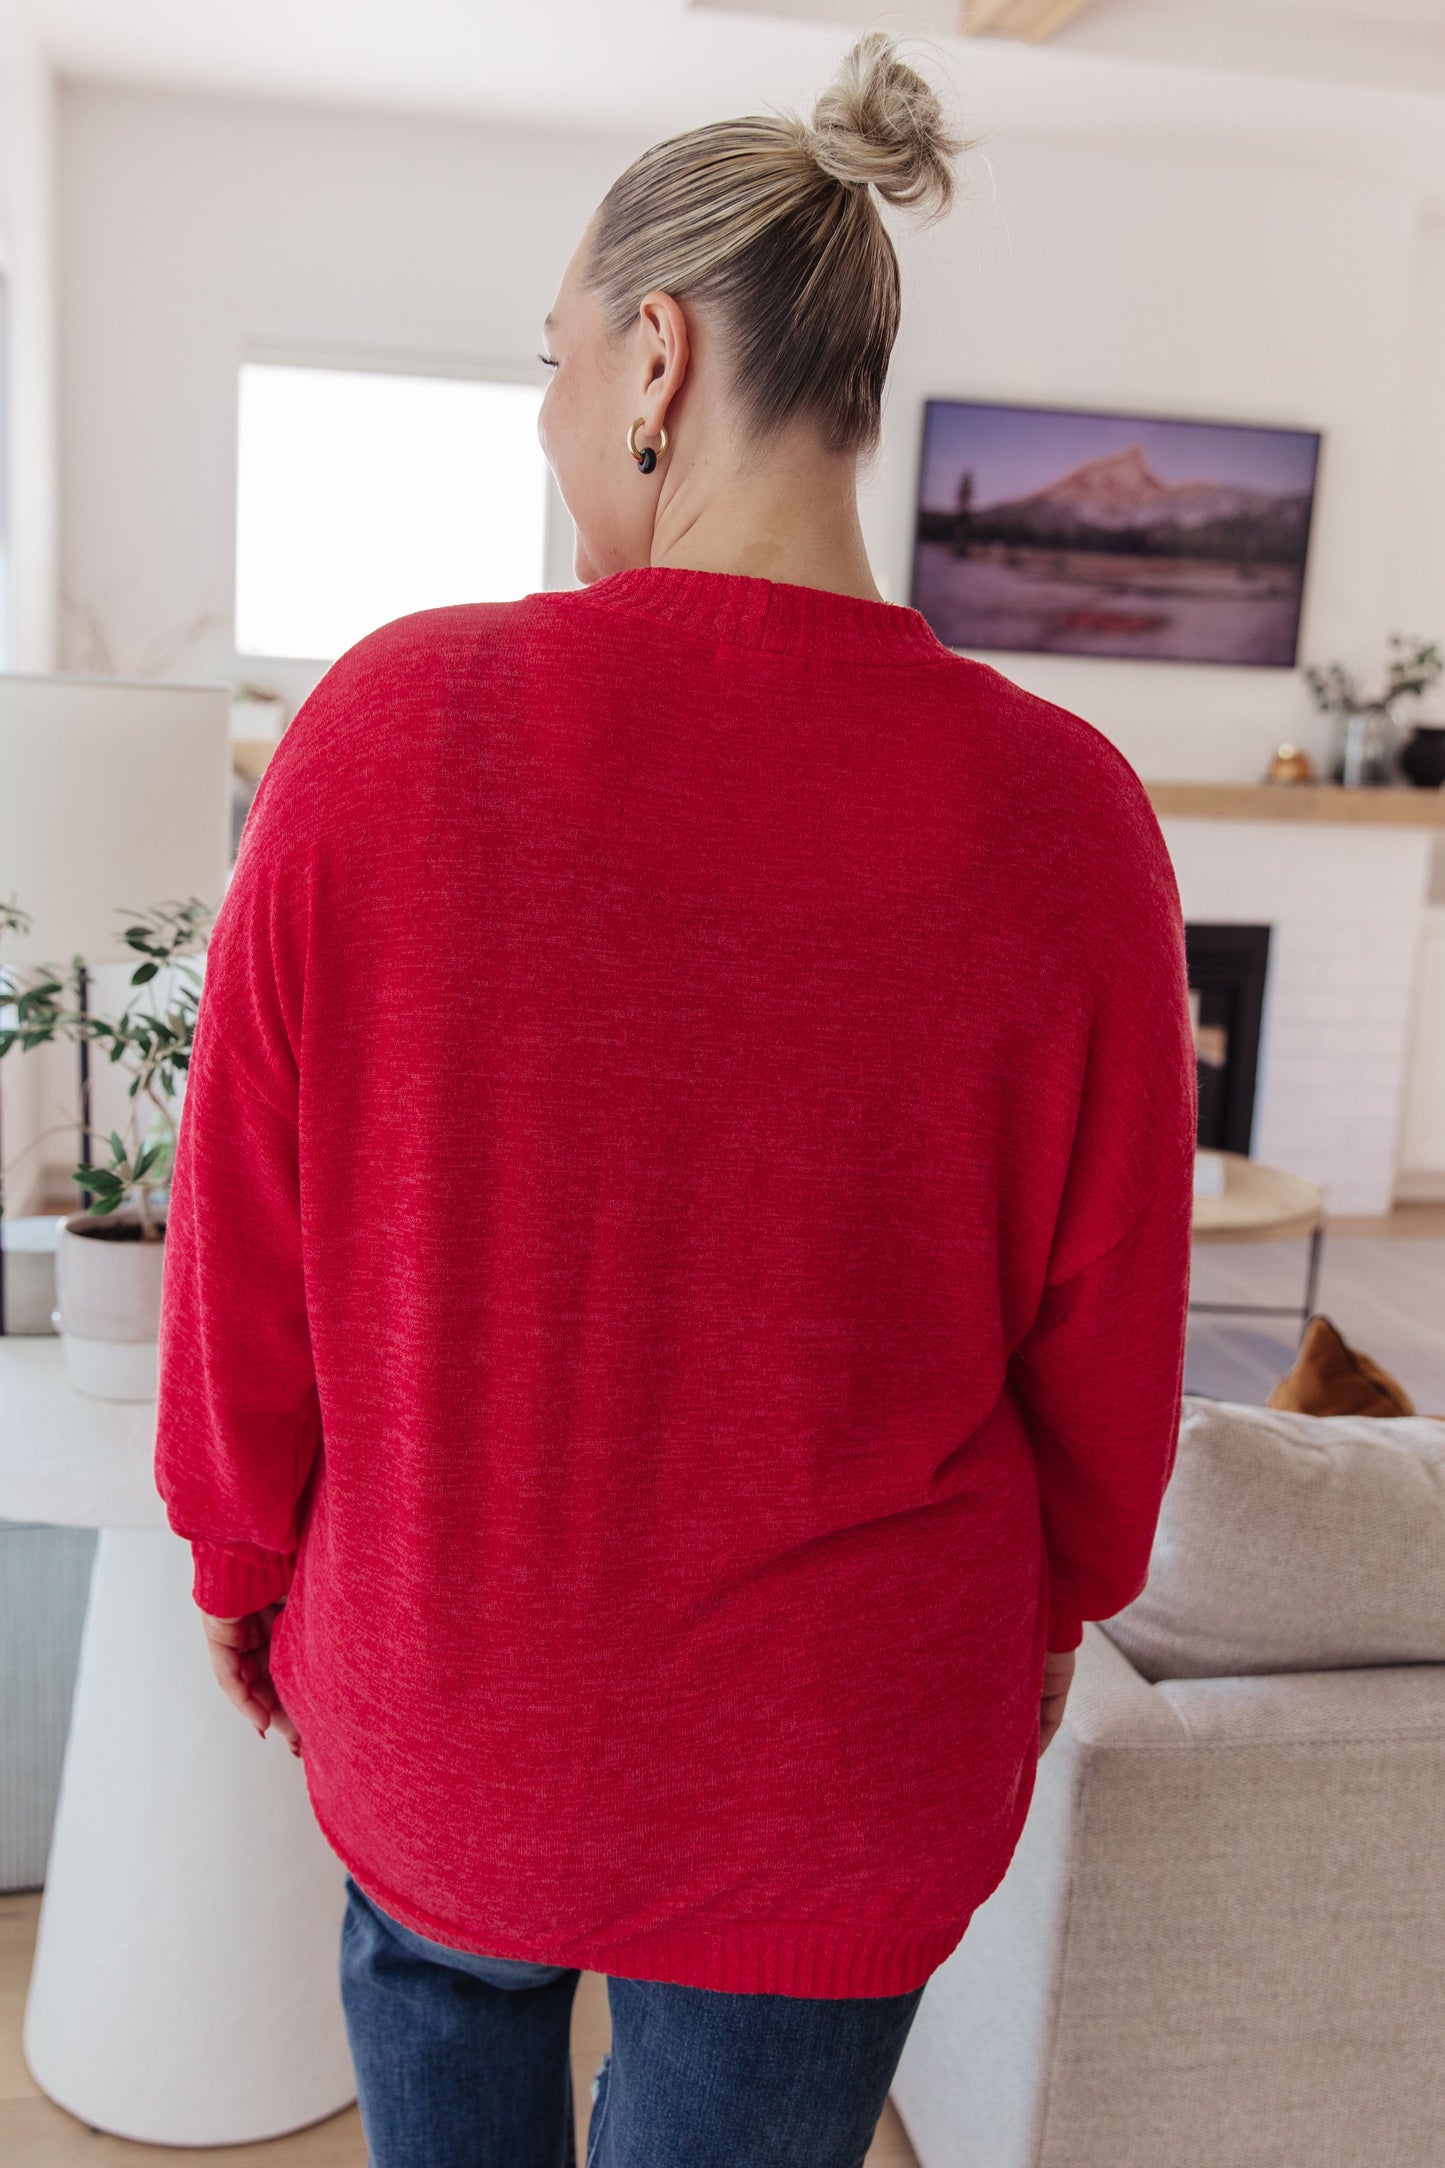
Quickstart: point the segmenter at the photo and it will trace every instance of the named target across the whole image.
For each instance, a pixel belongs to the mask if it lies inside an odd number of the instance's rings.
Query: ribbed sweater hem
[[[766,1923],[665,1927],[617,1942],[551,1938],[508,1949],[504,1938],[488,1937],[485,1942],[394,1893],[338,1835],[312,1797],[317,1822],[331,1848],[367,1896],[402,1925],[428,1939],[477,1954],[564,1966],[620,1978],[660,1981],[731,1993],[767,1993],[816,1998],[881,1998],[910,1992],[922,1986],[962,1939],[969,1919],[921,1928],[900,1925],[850,1926],[782,1919]]]

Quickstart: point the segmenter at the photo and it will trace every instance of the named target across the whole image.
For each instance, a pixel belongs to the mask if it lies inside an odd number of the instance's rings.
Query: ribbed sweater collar
[[[952,652],[939,641],[920,612],[912,608],[754,576],[670,566],[626,568],[575,591],[590,604],[651,618],[662,624],[728,644],[822,658],[871,662],[952,659]]]

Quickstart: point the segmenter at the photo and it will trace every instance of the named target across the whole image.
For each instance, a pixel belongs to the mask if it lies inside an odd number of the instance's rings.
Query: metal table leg
[[[1322,1221],[1310,1233],[1303,1305],[1277,1305],[1219,1302],[1188,1302],[1189,1313],[1271,1316],[1276,1317],[1290,1316],[1300,1319],[1300,1339],[1301,1343],[1315,1309],[1326,1224]]]

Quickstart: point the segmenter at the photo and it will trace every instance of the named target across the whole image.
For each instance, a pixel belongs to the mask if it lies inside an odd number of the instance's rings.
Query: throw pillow
[[[1321,1314],[1311,1317],[1295,1362],[1267,1398],[1266,1406],[1321,1416],[1352,1415],[1381,1417],[1412,1416],[1415,1406],[1398,1381],[1369,1356],[1349,1347],[1333,1323]]]
[[[1323,1416],[1186,1397],[1175,1463],[1163,1498],[1146,1587],[1137,1599],[1102,1626],[1146,1679],[1234,1676],[1445,1660],[1445,1419]]]

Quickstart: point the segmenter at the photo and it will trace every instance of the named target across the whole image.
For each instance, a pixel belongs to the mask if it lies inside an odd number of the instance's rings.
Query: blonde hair
[[[735,396],[747,427],[763,439],[803,416],[815,421],[827,451],[871,453],[880,441],[882,392],[900,317],[900,274],[895,250],[870,189],[892,205],[923,208],[926,222],[947,214],[956,193],[951,161],[970,145],[950,131],[935,91],[895,54],[887,35],[873,30],[854,43],[832,84],[816,99],[810,123],[794,114],[752,116],[707,125],[657,143],[613,183],[596,212],[581,280],[600,298],[609,334],[620,338],[634,322],[642,295],[653,288],[718,308],[728,333]]]

